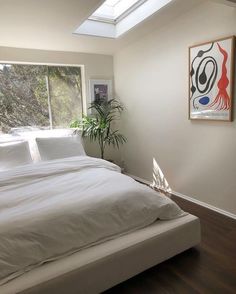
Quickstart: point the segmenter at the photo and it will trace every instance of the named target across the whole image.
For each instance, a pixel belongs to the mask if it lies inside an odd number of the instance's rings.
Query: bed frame
[[[122,282],[139,273],[196,245],[200,242],[200,222],[198,218],[190,214],[174,220],[162,221],[158,221],[149,226],[126,235],[105,242],[80,251],[64,258],[43,265],[1,286],[0,287],[0,294],[6,294],[20,293],[23,294],[50,294],[54,293],[61,294],[84,294],[99,293],[117,284]]]

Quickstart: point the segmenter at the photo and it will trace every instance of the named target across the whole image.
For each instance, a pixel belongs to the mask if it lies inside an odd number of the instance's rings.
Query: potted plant
[[[113,129],[114,122],[119,116],[123,110],[123,106],[116,99],[112,99],[107,101],[96,101],[92,102],[90,107],[92,114],[91,116],[84,115],[82,120],[77,120],[71,123],[69,127],[78,129],[76,131],[82,130],[82,137],[88,137],[92,141],[98,141],[99,146],[100,148],[101,158],[104,159],[104,154],[106,147],[111,145],[116,148],[119,148],[121,144],[126,142],[125,136],[120,133],[117,129]]]

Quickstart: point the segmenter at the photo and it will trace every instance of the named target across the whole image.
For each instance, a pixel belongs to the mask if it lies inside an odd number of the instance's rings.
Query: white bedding
[[[120,168],[113,164],[106,161],[85,156],[80,156],[44,162],[22,166],[6,171],[0,172],[0,285],[47,261],[54,260],[72,253],[88,246],[110,239],[114,237],[151,224],[157,219],[170,219],[186,215],[177,205],[168,198],[160,195],[149,188],[120,173]]]

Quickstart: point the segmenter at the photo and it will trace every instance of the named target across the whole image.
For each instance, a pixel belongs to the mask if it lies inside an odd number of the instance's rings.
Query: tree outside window
[[[56,66],[15,64],[0,64],[0,132],[7,133],[13,128],[33,127],[46,128],[67,127],[72,119],[76,119],[82,117],[82,100],[81,77],[81,68],[72,66]]]

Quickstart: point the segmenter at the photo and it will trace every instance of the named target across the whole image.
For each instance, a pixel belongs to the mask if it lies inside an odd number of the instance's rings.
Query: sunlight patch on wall
[[[165,177],[162,171],[155,158],[153,158],[153,181],[151,186],[156,190],[162,193],[169,195],[172,193],[172,190],[169,185],[166,178]]]

